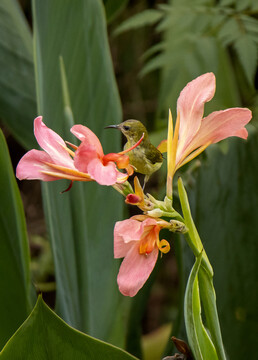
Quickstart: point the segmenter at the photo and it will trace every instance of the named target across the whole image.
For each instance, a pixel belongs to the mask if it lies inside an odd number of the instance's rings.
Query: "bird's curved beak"
[[[111,125],[104,127],[104,129],[111,128],[119,129],[119,125]]]

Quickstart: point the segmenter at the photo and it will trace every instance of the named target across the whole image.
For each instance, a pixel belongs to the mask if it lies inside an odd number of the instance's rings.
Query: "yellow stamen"
[[[70,149],[62,144],[60,144],[73,158],[75,154],[71,149]]]
[[[181,162],[183,163],[179,163],[176,168],[175,170],[176,170],[181,167],[187,163],[192,160],[205,150],[212,142],[210,140],[208,143],[200,147],[194,151],[184,159],[185,160]]]
[[[61,171],[62,173],[71,175],[75,177],[79,177],[84,179],[88,179],[91,180],[91,178],[89,174],[81,172],[77,170],[68,168],[64,166],[59,165],[51,163],[45,162],[46,165],[57,170]]]
[[[69,146],[75,150],[77,150],[78,146],[75,145],[67,141],[64,142],[69,145]]]
[[[67,174],[49,171],[42,170],[40,172],[46,175],[47,175],[55,177],[62,179],[65,179],[77,181],[94,181],[90,178],[86,178],[77,176],[74,176]]]
[[[157,240],[157,245],[160,251],[165,254],[166,252],[167,254],[170,250],[170,245],[167,240],[163,239],[160,241],[158,238]]]

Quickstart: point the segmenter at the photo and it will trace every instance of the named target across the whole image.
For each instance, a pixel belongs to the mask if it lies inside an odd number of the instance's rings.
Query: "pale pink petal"
[[[74,125],[71,129],[70,131],[81,141],[86,141],[87,144],[90,145],[95,148],[96,151],[100,157],[103,157],[104,155],[102,147],[100,142],[97,136],[88,128],[82,125]]]
[[[74,164],[76,168],[77,169],[82,172],[88,173],[88,164],[94,159],[98,158],[98,155],[96,151],[94,146],[87,144],[85,139],[77,149],[75,153],[74,160]]]
[[[49,170],[48,166],[44,164],[47,162],[51,163],[53,162],[50,156],[46,152],[33,149],[25,154],[21,159],[18,164],[16,170],[16,176],[20,181],[25,179],[30,180],[34,180],[36,179],[46,181],[53,181],[58,179],[58,178],[41,173],[42,169],[44,171]]]
[[[116,183],[117,179],[118,171],[117,171],[115,163],[111,162],[104,166],[101,160],[97,158],[94,159],[88,163],[87,169],[87,173],[97,182],[101,185],[113,185]]]
[[[114,236],[114,258],[121,258],[125,257],[128,253],[130,251],[131,247],[135,245],[136,244],[134,243],[139,241],[135,239],[130,241],[131,242],[124,242],[122,236],[116,235],[118,236]]]
[[[236,131],[236,133],[232,136],[234,136],[242,138],[246,140],[248,136],[248,132],[246,128],[242,128],[242,129]]]
[[[186,85],[186,86],[181,92],[177,102],[177,112],[180,116],[179,140],[178,145],[178,152],[183,153],[185,148],[189,143],[200,127],[204,111],[204,104],[212,99],[214,95],[215,91],[215,75],[212,73],[207,73],[198,77]]]
[[[74,169],[73,160],[65,149],[66,145],[63,139],[56,133],[52,130],[47,127],[43,122],[41,115],[34,120],[34,133],[38,143],[42,149],[46,151],[49,155],[54,163]]]
[[[141,237],[141,222],[131,219],[127,219],[122,221],[116,222],[114,229],[114,257],[117,258],[125,257],[127,253],[131,247],[131,245],[135,243],[135,241],[139,241]]]
[[[216,143],[226,138],[233,136],[237,136],[246,139],[248,134],[246,129],[243,127],[252,119],[252,114],[250,110],[246,108],[233,108],[222,111],[217,111],[212,113],[203,119],[201,127],[198,133],[197,133],[189,147],[191,151],[209,142]]]
[[[159,250],[155,247],[151,253],[147,255],[143,255],[139,254],[138,248],[138,244],[135,244],[135,246],[132,246],[123,261],[120,267],[119,273],[117,279],[118,286],[121,293],[126,296],[134,297],[142,287],[149,277],[156,263],[158,256]]]
[[[141,224],[142,232],[143,232],[145,227],[153,226],[157,225],[157,220],[154,218],[146,218]]]
[[[119,183],[123,183],[128,179],[129,175],[126,173],[125,173],[118,171],[117,175],[117,179],[116,182]]]

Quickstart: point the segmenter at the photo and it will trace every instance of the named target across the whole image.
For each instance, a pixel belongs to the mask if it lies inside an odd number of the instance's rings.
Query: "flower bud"
[[[184,223],[180,221],[176,220],[170,220],[170,225],[171,225],[169,229],[170,231],[175,232],[181,233],[183,234],[189,231],[188,230],[188,229]]]

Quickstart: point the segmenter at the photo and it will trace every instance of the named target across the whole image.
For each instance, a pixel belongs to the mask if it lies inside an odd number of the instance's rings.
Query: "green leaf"
[[[200,295],[205,315],[207,326],[209,330],[210,336],[212,340],[218,355],[219,359],[226,360],[226,357],[221,333],[220,324],[217,311],[216,298],[215,290],[213,284],[213,278],[209,276],[209,274],[202,267],[198,273],[199,287]]]
[[[0,288],[1,292],[0,303],[0,347],[2,347],[14,332],[18,328],[28,315],[31,309],[33,299],[32,298],[29,267],[29,263],[30,259],[24,212],[18,188],[13,172],[12,166],[4,136],[0,130],[0,167],[1,171],[0,182],[1,195],[0,208],[0,271],[1,275],[0,280]]]
[[[103,2],[105,6],[106,18],[108,23],[112,22],[125,8],[127,5],[129,0],[119,0],[121,1],[113,0],[103,0]]]
[[[227,154],[221,152],[219,146],[213,146],[208,149],[208,161],[198,170],[195,188],[189,194],[194,218],[214,270],[214,285],[216,290],[218,311],[225,348],[230,359],[240,359],[245,358],[247,353],[250,358],[255,358],[257,353],[256,338],[257,323],[255,321],[258,317],[257,299],[258,295],[257,288],[257,274],[258,270],[257,255],[258,248],[257,243],[258,233],[256,208],[258,203],[257,181],[258,165],[257,159],[258,137],[257,131],[252,131],[250,126],[248,140],[230,139]],[[248,333],[248,340],[245,339]]]
[[[246,76],[248,81],[252,86],[254,85],[255,75],[257,69],[258,49],[258,45],[252,37],[248,35],[244,34],[240,37],[238,37],[234,43],[234,49],[235,49]]]
[[[114,32],[115,36],[119,35],[124,32],[142,27],[149,25],[152,25],[156,23],[162,18],[163,14],[161,11],[152,9],[148,9],[137,14],[124,21],[121,25],[118,26]]]
[[[19,3],[15,0],[2,0],[0,3],[0,31],[1,35],[0,46],[0,117],[3,122],[17,140],[26,148],[35,147],[36,142],[33,135],[33,120],[36,116],[36,98],[34,72],[32,50],[32,37],[28,25],[20,8]]]
[[[74,122],[88,126],[100,138],[105,153],[120,151],[120,136],[116,131],[104,130],[104,126],[121,122],[121,107],[114,77],[107,36],[104,10],[99,0],[80,0],[72,3],[68,0],[62,1],[62,8],[57,2],[34,0],[33,11],[37,89],[39,112],[43,117],[44,122],[68,141],[75,142],[75,138],[68,132]],[[59,194],[68,187],[68,182],[58,181],[42,185],[44,205],[54,257],[57,287],[56,302],[56,309],[62,318],[71,325],[98,338],[123,346],[125,326],[124,318],[123,298],[118,291],[116,280],[119,262],[113,259],[113,229],[115,222],[122,218],[122,197],[110,187],[101,186],[94,183],[74,183],[70,192]],[[70,105],[68,114],[68,102],[64,103],[63,88],[69,96]],[[60,55],[63,60],[62,79],[60,68]]]
[[[188,341],[196,360],[203,360],[207,359],[212,360],[218,360],[217,354],[213,344],[203,324],[201,314],[201,306],[199,290],[198,279],[198,274],[200,267],[202,259],[202,251],[197,258],[190,274],[187,285],[185,295],[184,311],[185,315],[185,322],[187,334]]]
[[[57,359],[68,360],[72,359],[81,360],[97,360],[101,359],[112,360],[132,360],[136,358],[122,350],[86,335],[70,327],[51,310],[43,301],[40,296],[35,307],[29,317],[9,341],[1,353],[1,359],[8,359],[17,360],[21,359],[32,360],[44,359],[59,360]]]

